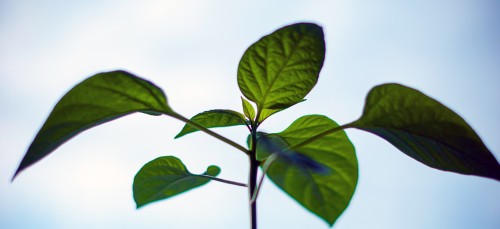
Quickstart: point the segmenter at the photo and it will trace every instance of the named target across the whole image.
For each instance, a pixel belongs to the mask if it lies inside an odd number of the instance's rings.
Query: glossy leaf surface
[[[381,137],[409,156],[424,164],[437,169],[465,174],[481,176],[500,180],[500,166],[495,158],[472,128],[457,114],[437,101],[414,89],[398,84],[385,84],[373,88],[368,94],[362,117],[350,125],[356,128],[370,132]]]
[[[316,83],[325,58],[325,45],[323,31],[321,27],[314,24],[304,23],[300,23],[284,27],[262,38],[247,49],[239,62],[237,79],[240,90],[247,99],[256,103],[258,111],[265,109],[284,109],[302,101]],[[267,116],[261,116],[258,120],[264,120]]]
[[[112,72],[100,73],[88,78],[74,87],[61,98],[54,108],[31,144],[20,165],[16,172],[15,176],[22,170],[38,161],[49,154],[66,141],[85,130],[120,117],[136,112],[141,112],[153,115],[168,114],[173,113],[172,109],[168,106],[166,97],[162,90],[150,82],[125,71],[114,71]]]
[[[216,177],[220,172],[220,168],[213,165],[208,167],[205,173],[199,175],[190,173],[182,162],[178,158],[171,156],[164,156],[153,160],[145,164],[135,176],[133,186],[133,191],[134,199],[138,208],[150,203],[160,200],[166,199],[173,196],[208,183],[212,179],[209,177]]]
[[[211,110],[200,113],[192,117],[190,120],[201,125],[206,128],[225,127],[240,125],[246,125],[246,121],[245,116],[238,112],[230,110],[225,110],[217,109],[215,110]],[[190,133],[198,131],[199,129],[188,124],[186,124],[180,132],[175,138],[178,138]]]
[[[336,123],[327,117],[319,115],[308,115],[300,118],[282,132],[268,135],[264,138],[258,138],[257,147],[258,158],[264,159],[272,154],[279,155],[270,166],[267,172],[268,177],[279,187],[306,208],[327,222],[331,226],[347,207],[353,195],[358,179],[358,165],[354,147],[343,130],[328,134],[318,139],[318,134],[337,127]],[[300,144],[311,138],[316,136],[316,140],[311,141],[307,144]]]

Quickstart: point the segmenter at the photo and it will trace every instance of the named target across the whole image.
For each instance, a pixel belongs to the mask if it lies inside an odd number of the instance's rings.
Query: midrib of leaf
[[[380,117],[372,119],[373,120],[369,122],[376,122],[389,120],[393,119],[392,117],[398,116],[394,114],[403,113],[410,113],[411,115],[411,107],[401,106],[390,112],[384,112],[380,111],[380,115],[377,115]],[[361,118],[354,122],[367,122],[363,120],[366,115],[364,113]],[[381,102],[379,101],[376,102],[378,103],[370,105],[373,107],[377,104]],[[429,122],[426,122],[417,124],[416,125],[431,123]],[[433,106],[423,106],[425,107],[429,107],[433,108]]]
[[[324,197],[320,189],[316,183],[315,182],[311,182],[314,180],[312,175],[310,171],[306,168],[300,165],[298,166],[300,170],[304,171],[303,173],[305,176],[306,174],[309,179],[307,179],[312,189],[316,192],[319,197],[321,203],[325,202],[324,201]],[[293,166],[289,165],[287,166],[287,170]],[[321,208],[323,212],[324,215],[324,208]],[[295,196],[294,198],[296,198]],[[286,172],[285,173],[286,175]]]
[[[303,81],[307,81],[307,79],[303,78],[305,79],[302,79],[296,82],[290,82],[286,84],[283,84],[282,87],[286,87],[291,86],[298,88],[299,86],[297,84]],[[273,91],[277,90],[277,88],[273,88],[275,89],[271,90],[271,92],[275,92]],[[283,97],[285,96],[280,96]]]
[[[116,113],[117,112],[113,109],[109,109],[111,108],[100,105],[89,103],[74,103],[66,105],[63,107],[59,108],[59,110],[70,110],[76,108],[81,108],[82,106],[85,108],[97,108],[102,110],[106,110],[112,113]],[[133,112],[132,110],[131,113]],[[75,108],[72,108],[73,107]]]
[[[455,151],[460,151],[460,149],[452,146],[442,141],[441,142],[439,138],[429,137],[431,136],[426,136],[422,134],[407,130],[403,129],[404,127],[408,127],[419,126],[419,124],[415,124],[417,125],[406,125],[403,127],[387,127],[372,125],[365,125],[362,127],[371,128],[379,128],[391,130],[395,131],[408,133],[422,138],[431,140],[431,141],[439,143]],[[451,123],[455,124],[457,123],[449,122],[429,122],[427,123],[421,123],[423,124],[427,124],[446,123]],[[358,127],[354,126],[352,127],[356,128]]]
[[[325,196],[322,190],[327,190],[331,195],[336,196],[341,199],[345,198],[339,194],[339,191],[334,188],[327,185],[320,187],[319,182],[313,182],[313,172],[308,169],[300,165],[301,170],[304,171],[303,174],[307,174],[308,180],[312,188],[317,195],[317,199],[323,203],[325,199]],[[342,211],[342,209],[337,208],[337,205],[330,206],[326,206],[320,205],[321,214],[319,212],[314,214],[320,215],[324,215],[326,216],[328,211]],[[340,127],[330,129],[321,133],[332,132],[325,135],[327,135],[342,129],[342,126],[338,126]],[[347,173],[336,173],[341,176],[339,178],[345,181],[349,181]],[[300,147],[302,147],[316,140],[316,138],[314,140],[309,142],[306,144],[301,144],[305,142],[301,142],[290,148],[297,149],[299,148],[295,146],[303,145]],[[347,160],[346,156],[339,154],[335,154],[335,156],[340,158],[343,160]],[[328,166],[329,169],[332,169],[332,172],[336,172],[334,167]],[[323,218],[330,224],[330,219]],[[322,151],[320,148],[316,150]],[[316,137],[321,134],[319,134],[314,137]],[[332,208],[325,208],[330,207]],[[323,137],[318,137],[321,138]]]
[[[306,175],[308,178],[307,180],[311,187],[313,189],[317,196],[319,196],[320,202],[324,202],[324,196],[319,186],[316,182],[312,182],[314,181],[313,176],[310,170],[300,164],[292,164],[294,165],[287,164],[284,174],[286,174],[286,171],[295,166],[297,166],[300,171],[304,171],[303,172],[302,174]],[[287,139],[283,139],[287,145],[289,145],[288,141],[285,140]],[[323,215],[325,210],[323,207],[322,207]],[[345,180],[346,180],[343,174],[342,178]],[[332,189],[333,193],[336,193],[336,191]],[[289,149],[295,148],[293,147],[289,147]],[[326,187],[331,190],[328,186],[324,186]],[[331,169],[333,168],[328,167]]]
[[[291,135],[291,133],[302,132],[302,131],[306,131],[311,129],[314,130],[319,127],[322,126],[321,124],[319,125],[312,126],[302,127],[299,129],[289,131],[285,132],[288,133],[285,135],[288,135],[286,136]]]
[[[173,111],[171,113],[167,114],[169,116],[177,119],[191,125],[199,130],[204,132],[232,146],[248,155],[250,154],[249,150],[235,142],[225,137],[214,132],[209,129],[204,127],[204,126],[197,123]]]
[[[420,134],[409,131],[404,131],[397,128],[390,128],[382,127],[370,126],[373,128],[382,128],[396,131],[401,132],[405,132],[410,134],[415,135],[424,139],[427,139],[433,142],[439,143],[440,144],[454,151],[455,152],[463,152],[458,148],[454,147],[444,142],[440,141],[438,140],[440,139],[424,136]],[[470,154],[458,154],[460,155],[464,155],[466,158],[471,159],[473,159],[468,155]],[[416,144],[417,144],[423,148],[427,148],[418,142],[412,141]],[[395,136],[391,131],[391,135],[396,137],[401,140],[401,138],[397,136]],[[411,147],[406,143],[403,142],[405,141],[402,141],[405,145],[411,149]],[[433,154],[428,152],[430,156],[431,155]],[[472,161],[476,161],[478,160],[474,160]]]
[[[142,86],[144,88],[151,94],[155,96],[153,96],[160,106],[162,106],[165,111],[169,111],[171,108],[168,107],[166,103],[163,103],[159,97],[158,97],[156,93],[154,93],[150,87],[148,87],[152,85],[144,85],[144,83],[147,83],[141,81],[136,78],[132,77],[132,80],[136,82]],[[161,94],[166,97],[162,91],[160,91],[160,95]]]
[[[407,128],[416,127],[427,124],[432,125],[440,124],[440,123],[444,124],[446,123],[459,125],[458,123],[452,122],[443,121],[433,122],[432,121],[409,125],[405,125],[399,128],[393,127],[382,127],[374,125],[368,125],[364,124],[363,117],[359,118],[361,119],[352,123],[356,129],[356,125],[364,126],[368,128],[380,128],[389,129],[412,134],[423,138],[428,139],[441,144],[455,151],[461,152],[458,149],[452,146],[441,141],[437,138],[428,137],[421,134],[406,130],[402,129],[405,127]],[[397,113],[400,111],[407,112],[409,107],[400,107],[392,112],[382,112],[379,118],[373,119],[370,122],[376,123],[377,122],[391,119],[395,113]],[[372,107],[382,101],[380,100],[375,103],[371,105]]]
[[[302,35],[299,40],[294,46],[291,51],[290,55],[286,56],[286,60],[285,62],[280,68],[278,72],[274,78],[272,80],[270,86],[268,86],[264,95],[263,98],[262,102],[258,104],[259,112],[265,104],[268,95],[277,79],[278,79],[290,59],[295,53],[298,48],[306,35],[305,33],[303,37]],[[269,58],[267,58],[268,55],[269,57],[269,49],[266,49],[266,61],[265,60],[266,66],[270,65],[268,63]],[[266,73],[269,77],[269,69],[266,68]],[[282,50],[285,50],[284,46]]]
[[[163,188],[162,187],[161,191],[156,193],[156,194],[147,200],[150,200],[146,202],[149,202],[153,201],[159,198],[157,197],[161,197],[162,194],[167,190],[173,186],[174,186],[182,181],[186,180],[192,177],[195,177],[191,174],[187,174],[189,175],[183,175],[183,178],[177,179],[176,181],[172,182]],[[208,179],[210,178],[205,178]]]
[[[320,189],[317,183],[316,182],[312,182],[313,178],[313,176],[310,171],[306,168],[302,167],[302,169],[306,171],[306,173],[309,178],[309,182],[315,191],[318,195],[322,203],[324,202],[324,198],[323,194]]]
[[[150,107],[150,104],[149,104],[145,101],[132,97],[129,95],[120,91],[107,87],[102,86],[93,84],[91,86],[96,88],[103,89],[103,90],[111,92],[112,94],[116,94],[138,103],[141,104],[146,107]],[[153,96],[158,103],[161,104],[161,102],[159,102],[157,97],[156,96]],[[160,111],[163,112],[165,111]]]
[[[411,147],[411,145],[406,142],[405,142],[403,138],[397,135],[396,135],[391,131],[387,131],[392,137],[396,138],[404,145],[409,149],[413,151],[413,147]],[[425,161],[425,158],[421,157],[423,156],[419,154],[414,155],[417,156],[423,161]],[[425,152],[426,150],[428,154],[432,156],[433,155],[425,146]],[[434,157],[432,157],[433,162],[435,162],[436,161]],[[416,143],[415,141],[412,142]],[[397,129],[396,131],[398,131]],[[418,145],[420,145],[419,143]]]
[[[302,147],[326,136],[342,130],[345,129],[355,127],[351,124],[352,123],[348,124],[331,128],[303,141],[285,150],[293,150]]]
[[[108,107],[103,106],[89,103],[72,103],[74,104],[69,104],[61,108],[59,108],[59,111],[66,110],[70,108],[68,107],[74,107],[80,109],[83,107],[88,108],[98,108],[102,110],[107,110],[107,111],[112,113],[114,115],[113,116],[103,119],[99,119],[99,122],[95,122],[89,126],[94,126],[94,123],[100,124],[114,119],[118,117],[124,116],[137,112],[152,111],[157,112],[161,112],[163,115],[163,111],[159,111],[155,109],[144,109],[130,110],[123,113],[117,112],[113,109],[111,109]],[[67,121],[64,123],[80,123],[80,121],[73,121],[71,122]]]
[[[246,123],[246,120],[239,115],[233,112],[228,112],[223,114],[227,114],[231,116],[230,118],[224,116],[220,117],[219,115],[212,115],[211,114],[210,119],[215,120],[224,120],[229,121],[235,118],[243,122],[244,123]],[[219,110],[222,111],[227,111],[225,110]],[[219,114],[218,112],[217,114]]]

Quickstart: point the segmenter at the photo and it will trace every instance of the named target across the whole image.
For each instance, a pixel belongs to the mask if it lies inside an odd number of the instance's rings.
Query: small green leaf
[[[285,109],[303,100],[316,83],[325,58],[325,45],[323,31],[321,27],[314,24],[304,23],[300,23],[284,27],[262,38],[247,49],[239,62],[237,78],[239,87],[244,96],[251,101],[256,102],[258,113],[265,109]],[[264,120],[268,116],[260,116],[258,120]],[[268,112],[269,116],[275,112]]]
[[[398,84],[385,84],[373,88],[368,94],[362,117],[358,120],[349,125],[356,128],[370,132],[386,140],[404,153],[418,161],[433,168],[464,174],[475,175],[500,180],[500,165],[473,129],[457,114],[437,101],[414,89]]]
[[[217,176],[220,172],[220,168],[216,166],[212,165],[207,168],[207,171],[200,175],[193,174],[188,171],[183,163],[177,158],[173,156],[165,156],[152,160],[144,165],[135,176],[133,186],[133,193],[134,199],[138,208],[150,203],[160,200],[166,199],[173,196],[203,185],[209,182],[211,178]]]
[[[245,116],[251,120],[255,120],[255,111],[253,106],[252,105],[252,104],[242,97],[241,97],[243,109]]]
[[[325,116],[317,115],[310,115],[299,118],[281,133],[260,136],[257,141],[257,150],[258,158],[263,159],[272,154],[278,156],[269,167],[267,175],[275,184],[306,208],[327,222],[331,226],[347,207],[353,195],[358,179],[358,166],[354,148],[344,131],[340,129],[336,132],[319,137],[318,135],[332,129],[339,127],[335,122]],[[314,136],[315,141],[310,141],[306,144],[302,144]]]
[[[247,125],[246,121],[245,116],[240,113],[235,111],[229,110],[215,109],[217,110],[211,110],[200,113],[192,117],[190,120],[201,125],[206,128],[225,127],[240,125]],[[190,133],[198,131],[199,129],[188,124],[186,124],[180,132],[180,133],[175,136],[176,139]]]
[[[21,171],[45,157],[69,139],[88,129],[123,116],[136,112],[140,112],[153,115],[168,114],[173,113],[172,109],[168,106],[166,97],[162,90],[150,82],[124,71],[114,71],[112,72],[101,73],[90,77],[77,85],[64,95],[56,105],[31,144],[14,176],[15,177]]]

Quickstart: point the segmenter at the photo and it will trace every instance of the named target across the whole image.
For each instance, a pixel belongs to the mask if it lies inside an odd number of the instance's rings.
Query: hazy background
[[[270,118],[261,127],[268,132],[281,131],[302,114],[325,114],[341,124],[356,120],[361,113],[366,93],[375,85],[390,82],[398,82],[418,89],[442,102],[457,112],[472,125],[496,157],[500,159],[500,0],[470,0],[288,1],[126,1],[0,0],[0,228],[248,228],[247,189],[214,182],[166,201],[160,201],[136,211],[131,188],[134,175],[144,163],[162,155],[174,155],[182,159],[192,173],[202,173],[211,163],[223,168],[220,177],[245,183],[248,166],[246,155],[202,133],[197,133],[173,140],[184,124],[173,119],[135,114],[84,132],[18,176],[14,183],[9,182],[26,150],[53,107],[65,92],[87,77],[102,71],[125,69],[152,81],[164,89],[174,110],[188,117],[202,111],[218,108],[241,110],[236,74],[238,62],[246,48],[262,36],[291,23],[306,21],[321,24],[326,34],[327,56],[318,84],[304,102]],[[385,141],[367,133],[349,129],[348,134],[356,147],[359,161],[360,177],[357,189],[349,207],[333,228],[411,229],[415,228],[500,229],[500,183],[489,179],[454,174],[430,169],[401,153]],[[267,180],[258,202],[259,228],[329,228],[322,220],[305,210]],[[247,133],[244,126],[215,130],[244,145]]]

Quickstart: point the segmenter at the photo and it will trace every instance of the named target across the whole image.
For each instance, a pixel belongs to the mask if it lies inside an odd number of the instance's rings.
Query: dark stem
[[[249,180],[248,185],[249,183],[248,189],[249,187],[249,199],[251,218],[251,229],[257,229],[257,200],[252,201],[252,198],[256,189],[257,181],[257,177],[259,164],[256,158],[256,145],[257,141],[256,136],[257,132],[256,131],[256,125],[253,125],[252,132],[252,144],[250,150],[249,158],[250,162]]]
[[[249,187],[249,199],[251,215],[251,229],[257,229],[257,200],[253,201],[252,202],[252,198],[256,189],[255,189],[257,182],[258,163],[256,159],[254,157],[253,160],[251,155],[250,158],[250,166]]]
[[[195,176],[202,177],[209,178],[209,179],[223,183],[234,185],[236,186],[247,187],[247,184],[242,183],[228,180],[215,177],[206,175],[197,175]]]
[[[267,158],[262,166],[262,174],[260,180],[259,180],[252,197],[251,201],[254,202],[258,198],[259,192],[262,186],[262,184],[265,178],[265,174],[266,174],[269,168],[269,167],[274,161],[277,157],[276,154],[272,154]]]

